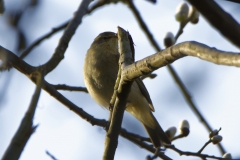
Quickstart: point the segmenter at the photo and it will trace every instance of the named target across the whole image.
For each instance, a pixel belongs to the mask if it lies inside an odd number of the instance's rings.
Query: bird
[[[117,77],[119,65],[118,61],[120,56],[118,49],[118,38],[116,33],[107,31],[99,34],[94,40],[87,52],[85,58],[83,70],[84,78],[84,82],[89,93],[92,98],[101,106],[109,110],[110,105],[110,101],[114,91],[114,88]],[[171,142],[165,133],[152,113],[154,109],[150,96],[144,84],[140,78],[136,78],[132,84],[130,92],[128,96],[125,110],[135,117],[138,120],[142,123],[148,134],[155,148],[159,148],[165,144],[171,144]]]

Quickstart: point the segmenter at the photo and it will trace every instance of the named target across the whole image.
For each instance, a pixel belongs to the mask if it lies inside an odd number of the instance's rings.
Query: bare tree
[[[43,1],[29,0],[21,3],[21,8],[7,9],[7,2],[0,0],[0,15],[5,18],[5,25],[13,30],[17,44],[1,44],[8,40],[8,35],[1,36],[0,46],[0,69],[3,76],[1,76],[0,105],[2,110],[10,104],[5,100],[18,101],[18,97],[29,100],[30,104],[16,132],[7,146],[2,153],[2,159],[19,159],[26,145],[32,141],[31,137],[37,136],[42,124],[55,119],[48,118],[39,125],[34,125],[34,118],[38,112],[37,108],[41,108],[41,104],[51,107],[40,95],[41,88],[45,91],[42,96],[55,99],[59,102],[54,107],[67,107],[70,111],[63,111],[74,113],[74,117],[81,120],[81,125],[87,122],[94,126],[98,126],[106,130],[106,144],[103,148],[104,134],[100,132],[102,136],[100,142],[94,141],[95,137],[90,136],[90,130],[85,130],[83,126],[74,125],[74,129],[81,130],[81,134],[88,135],[86,142],[82,146],[91,146],[85,150],[73,148],[80,154],[88,155],[86,159],[93,159],[95,150],[101,151],[104,159],[114,159],[116,151],[121,147],[121,143],[129,143],[124,140],[120,139],[119,135],[133,144],[128,148],[143,148],[145,157],[139,154],[136,159],[142,158],[153,159],[159,158],[164,159],[174,159],[174,153],[192,158],[207,159],[231,159],[230,150],[221,143],[222,138],[227,138],[221,134],[225,129],[221,125],[212,123],[213,117],[219,119],[227,119],[232,117],[228,113],[219,115],[217,110],[209,118],[207,108],[197,104],[192,97],[191,88],[181,79],[172,63],[188,57],[200,58],[204,63],[208,62],[229,67],[240,67],[240,55],[228,48],[222,49],[213,48],[206,43],[197,42],[197,38],[193,37],[189,40],[178,43],[179,39],[183,36],[187,26],[194,24],[199,25],[199,15],[204,17],[203,21],[217,31],[229,42],[238,49],[240,45],[240,26],[230,13],[224,11],[220,5],[214,1],[204,0],[200,1],[188,0],[188,4],[184,2],[178,6],[175,15],[177,22],[172,19],[179,27],[175,35],[170,32],[164,37],[154,34],[151,29],[156,24],[144,22],[144,16],[149,15],[147,20],[158,16],[162,23],[170,23],[160,19],[162,15],[158,15],[154,12],[142,13],[137,5],[139,2],[131,0],[116,1],[104,0],[94,1],[84,0],[80,1],[77,10],[69,20],[62,20],[62,24],[54,28],[49,32],[42,35],[29,44],[27,39],[38,30],[32,27],[34,22],[31,15],[38,12]],[[81,74],[80,66],[74,65],[73,69],[79,73],[68,73],[67,67],[79,62],[73,58],[67,59],[72,47],[70,42],[78,47],[87,49],[90,45],[85,43],[84,39],[97,36],[92,28],[102,25],[107,28],[107,24],[96,21],[87,22],[87,19],[94,16],[101,20],[101,10],[105,10],[118,4],[126,10],[131,12],[142,31],[136,33],[130,30],[126,32],[129,26],[122,26],[119,20],[119,14],[113,15],[110,9],[108,16],[114,16],[112,21],[116,26],[121,25],[114,31],[118,32],[119,48],[128,51],[120,55],[130,57],[134,54],[132,48],[136,48],[136,56],[139,52],[137,43],[133,44],[140,34],[144,34],[147,41],[155,49],[155,53],[147,53],[139,60],[131,64],[127,63],[122,58],[124,66],[120,67],[118,81],[115,87],[115,91],[111,102],[114,112],[110,112],[109,120],[105,120],[102,116],[90,111],[95,110],[95,106],[87,108],[88,103],[84,101],[85,97],[89,97],[87,89],[83,86],[72,85],[70,79],[65,85],[65,75],[81,79],[75,74]],[[149,138],[145,136],[145,132],[131,124],[133,119],[126,117],[128,125],[122,125],[125,103],[118,103],[126,100],[132,81],[137,78],[152,78],[148,83],[156,80],[159,76],[153,71],[157,71],[161,68],[167,68],[172,79],[181,93],[187,105],[193,112],[194,118],[189,118],[188,112],[176,111],[166,106],[165,113],[169,116],[164,116],[160,111],[157,118],[162,125],[163,118],[176,120],[174,113],[179,114],[187,120],[181,121],[178,134],[175,126],[170,123],[165,123],[165,132],[172,141],[172,145],[164,145],[160,148],[154,148]],[[31,84],[32,88],[36,85],[36,89],[31,100],[30,90],[23,96],[18,94],[12,83],[19,80],[14,75],[20,73],[28,78],[34,83],[24,82]],[[46,50],[37,55],[34,50],[41,48],[41,44],[48,43],[47,39],[61,31],[63,31],[57,44],[54,40],[54,51]],[[190,148],[178,146],[178,142],[189,138],[190,132],[197,133],[195,129],[202,130],[201,134],[195,134],[194,140],[204,137],[205,141],[196,141],[184,144]],[[42,142],[46,152],[45,156],[54,159],[64,159],[59,155],[55,154],[45,145],[46,141],[52,141],[48,139]],[[216,145],[219,152],[215,154],[204,149],[213,144]],[[140,2],[148,5],[157,6],[157,1],[150,1]],[[239,124],[237,120],[233,119],[236,123],[234,129],[226,132],[240,132],[237,128]],[[13,111],[8,115],[12,117],[16,116],[21,117],[24,115]],[[87,24],[89,31],[86,35],[80,26]],[[81,41],[74,41],[74,35],[80,35]],[[229,140],[233,146],[239,147],[238,142]],[[201,122],[191,127],[195,118]],[[161,39],[165,47],[161,47],[157,39]],[[201,30],[195,35],[208,34]],[[85,53],[80,53],[79,59],[83,59]],[[102,148],[93,148],[101,142]],[[233,155],[232,159],[239,158],[239,154]],[[59,90],[79,92],[75,93],[63,92]],[[164,11],[160,10],[158,14],[164,15]],[[6,96],[13,90],[14,95]],[[61,126],[61,118],[56,118]],[[72,97],[82,97],[79,102],[79,98],[72,99]],[[212,99],[212,101],[221,101],[221,99]],[[233,107],[231,103],[225,109]],[[222,91],[226,98],[228,93]],[[44,27],[44,23],[40,23],[40,27]],[[208,77],[204,77],[200,77],[202,81]],[[18,86],[23,85],[20,80]],[[193,88],[201,84],[196,83]],[[50,113],[54,116],[59,113]],[[197,149],[192,151],[191,146]],[[134,40],[129,39],[130,34]],[[102,157],[94,157],[99,160]],[[191,68],[190,63],[186,66]],[[153,87],[157,90],[158,85]],[[124,16],[126,22],[128,17]],[[45,18],[40,22],[45,22]],[[71,159],[71,155],[66,156]]]

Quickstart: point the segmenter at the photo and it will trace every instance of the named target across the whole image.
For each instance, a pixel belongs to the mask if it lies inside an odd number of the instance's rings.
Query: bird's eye
[[[109,39],[109,37],[104,36],[103,39],[105,40]]]

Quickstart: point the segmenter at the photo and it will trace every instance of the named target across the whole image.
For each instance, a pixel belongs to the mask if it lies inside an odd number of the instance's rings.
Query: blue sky
[[[214,129],[223,128],[220,133],[223,137],[222,145],[235,158],[239,157],[240,144],[237,140],[240,134],[239,124],[240,120],[240,88],[239,84],[240,78],[239,68],[233,67],[216,65],[193,57],[185,57],[173,63],[173,66],[187,87],[199,109]],[[39,124],[39,126],[28,142],[21,156],[20,160],[50,160],[45,151],[47,150],[59,159],[64,160],[87,159],[101,159],[104,147],[105,131],[100,127],[92,126],[72,112],[44,91],[42,91],[34,119],[34,124]],[[130,32],[134,40],[136,53],[135,59],[139,60],[156,52],[147,39],[128,7],[122,3],[118,3],[105,6],[84,17],[82,22],[70,43],[63,60],[56,69],[44,78],[52,84],[65,84],[75,86],[84,86],[82,70],[85,54],[93,40],[99,33],[106,31],[117,32],[117,26],[121,26]],[[187,151],[197,152],[208,139],[208,133],[202,124],[187,105],[178,87],[173,80],[165,66],[154,72],[158,75],[155,79],[146,79],[144,82],[151,96],[155,109],[155,116],[164,129],[173,126],[178,127],[178,123],[185,118],[190,124],[190,136],[173,142],[175,146],[182,150]],[[29,105],[35,86],[27,77],[13,68],[11,71],[0,72],[0,91],[4,93],[0,103],[0,156],[3,154]],[[27,9],[20,23],[27,38],[28,45],[39,37],[48,32],[54,27],[58,26],[71,18],[78,7],[80,2],[76,0],[69,1],[59,0],[42,0],[36,10]],[[141,14],[160,46],[164,49],[163,36],[169,31],[176,35],[179,25],[174,16],[176,7],[182,0],[159,0],[156,5],[143,1],[134,1]],[[177,42],[196,41],[221,50],[237,52],[240,51],[223,37],[200,16],[200,22],[196,25],[188,24]],[[39,45],[24,60],[31,65],[36,66],[43,64],[51,57],[63,32],[59,32]],[[74,103],[97,118],[108,119],[108,111],[98,106],[87,93],[78,92],[59,91]],[[144,159],[149,153],[133,144],[127,140],[120,137],[115,159],[118,160],[122,159],[131,160]],[[17,40],[16,31],[6,22],[6,18],[4,14],[0,18],[0,45],[16,53],[16,44]],[[146,133],[141,124],[127,113],[124,114],[123,126],[130,131],[146,136]],[[239,22],[240,16],[236,17],[238,5],[221,1],[220,5],[227,11]],[[24,6],[25,0],[5,0],[6,10],[20,9]],[[216,146],[211,144],[202,153],[221,156]],[[181,156],[171,150],[167,150],[166,154],[174,159],[185,160],[194,158]],[[2,91],[4,83],[7,78],[10,80],[8,90]]]

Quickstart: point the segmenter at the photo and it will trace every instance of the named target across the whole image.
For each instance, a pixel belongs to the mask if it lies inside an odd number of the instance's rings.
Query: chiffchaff
[[[84,81],[90,95],[99,105],[109,109],[111,97],[113,96],[114,87],[117,77],[119,65],[118,64],[119,57],[118,46],[118,42],[117,35],[112,32],[105,32],[98,35],[94,40],[87,52],[84,65]],[[154,108],[148,92],[142,81],[138,78],[139,79],[135,79],[131,87],[131,90],[129,94],[128,99],[126,106],[126,110],[141,122],[145,128],[149,135],[151,140],[155,147],[160,147],[162,142],[166,144],[172,144],[168,138],[165,133],[162,129],[153,115]]]

